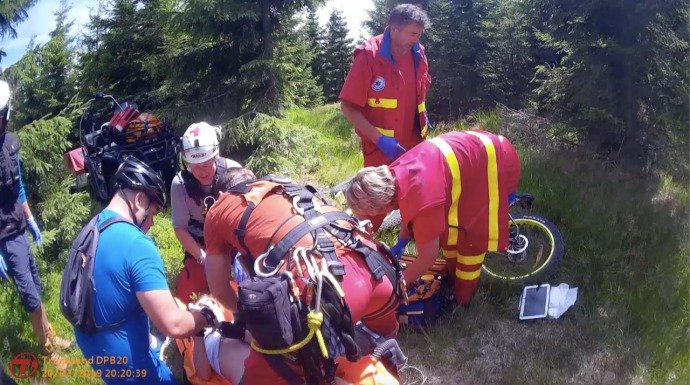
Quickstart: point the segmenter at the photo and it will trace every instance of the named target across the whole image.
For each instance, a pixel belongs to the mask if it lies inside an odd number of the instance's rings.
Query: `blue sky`
[[[0,66],[6,68],[20,59],[26,50],[27,46],[33,35],[37,44],[45,44],[49,39],[49,34],[55,27],[55,18],[54,14],[59,8],[61,0],[39,0],[37,4],[28,10],[28,19],[16,27],[18,35],[15,39],[7,38],[0,40],[0,46],[8,55],[2,59]],[[333,9],[340,9],[346,17],[350,31],[350,37],[357,41],[361,33],[365,38],[369,34],[361,28],[362,22],[367,19],[366,10],[373,10],[373,0],[348,0],[346,7],[343,0],[328,0],[325,6],[320,9],[318,13],[321,24],[325,25]],[[74,20],[72,34],[79,34],[85,32],[91,10],[97,7],[98,2],[94,0],[67,0],[67,4],[72,6],[68,16],[69,20]]]

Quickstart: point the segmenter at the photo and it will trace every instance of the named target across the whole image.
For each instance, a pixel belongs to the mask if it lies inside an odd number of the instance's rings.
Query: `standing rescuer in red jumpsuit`
[[[454,293],[457,303],[467,306],[476,291],[486,251],[506,250],[509,234],[508,223],[509,195],[515,191],[519,182],[520,166],[516,150],[506,138],[484,131],[475,130],[463,132],[451,132],[426,141],[404,154],[389,166],[369,167],[359,170],[345,194],[348,204],[360,219],[397,209],[401,212],[402,221],[399,242],[413,237],[417,245],[418,258],[404,270],[405,282],[414,282],[430,267],[442,247],[449,273],[455,276]],[[402,249],[393,252],[401,255]]]
[[[427,14],[420,7],[410,4],[402,4],[395,7],[391,12],[388,26],[382,35],[375,36],[357,47],[354,52],[354,61],[340,93],[341,109],[344,115],[354,126],[356,133],[360,136],[365,166],[376,166],[388,164],[406,151],[423,141],[428,131],[425,97],[431,81],[428,71],[428,64],[424,49],[419,40],[423,32],[430,24]]]

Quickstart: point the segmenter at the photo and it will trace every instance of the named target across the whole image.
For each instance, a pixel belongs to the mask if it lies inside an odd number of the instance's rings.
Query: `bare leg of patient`
[[[250,345],[242,341],[222,337],[219,349],[221,375],[233,383],[238,384],[242,377],[244,372],[244,362],[251,350]]]

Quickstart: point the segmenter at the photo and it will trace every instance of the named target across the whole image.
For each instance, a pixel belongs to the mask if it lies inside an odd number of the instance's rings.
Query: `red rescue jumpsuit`
[[[396,182],[397,198],[403,225],[409,228],[418,243],[425,243],[439,236],[449,273],[455,276],[454,292],[457,303],[468,304],[477,287],[486,251],[501,251],[506,249],[509,235],[508,196],[516,190],[519,181],[520,169],[518,156],[511,143],[504,137],[481,131],[450,132],[426,141],[404,154],[389,166]]]
[[[338,98],[359,107],[367,120],[384,136],[394,137],[407,150],[411,149],[426,137],[428,129],[428,120],[425,102],[426,95],[431,83],[431,78],[428,73],[428,64],[423,45],[416,43],[411,50],[413,64],[410,72],[405,71],[406,66],[394,60],[391,50],[391,40],[388,27],[383,34],[373,37],[355,48],[354,60]],[[390,160],[379,150],[376,144],[360,136],[365,167],[389,164]],[[415,92],[409,96],[405,93],[408,89]]]

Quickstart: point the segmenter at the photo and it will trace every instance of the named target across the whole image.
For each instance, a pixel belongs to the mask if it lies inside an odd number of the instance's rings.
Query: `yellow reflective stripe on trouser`
[[[443,249],[443,257],[450,259],[455,259],[457,262],[455,270],[455,274],[458,279],[465,280],[473,280],[479,278],[481,272],[481,265],[483,264],[485,257],[485,252],[479,255],[473,256],[467,256],[461,255],[455,250],[451,250]],[[474,266],[479,265],[480,267],[478,269],[471,271],[467,271],[461,270],[461,265],[466,266]]]
[[[484,134],[473,131],[466,131],[470,134],[479,138],[483,143],[488,157],[487,162],[488,191],[489,197],[489,227],[488,250],[492,251],[496,251],[498,247],[498,239],[499,235],[498,222],[499,196],[497,163],[496,150],[494,145],[490,138]]]
[[[376,130],[383,135],[389,137],[394,137],[394,130],[390,130],[379,127],[375,127]]]
[[[481,273],[481,268],[471,272],[464,271],[456,269],[456,277],[460,279],[461,280],[467,280],[467,281],[476,279],[480,277]]]
[[[397,108],[398,100],[396,99],[373,98],[368,98],[367,101],[367,105],[374,108],[382,108],[393,109]]]
[[[459,224],[458,217],[458,206],[461,193],[461,177],[459,163],[453,150],[447,142],[437,136],[436,138],[430,139],[429,141],[438,147],[443,154],[449,167],[453,179],[451,193],[452,199],[450,208],[448,212],[448,234],[447,245],[457,245],[458,235],[458,228]]]
[[[474,256],[465,256],[458,254],[457,255],[457,260],[458,264],[469,265],[475,265],[482,264],[484,260],[485,256],[485,252],[480,255]]]
[[[425,102],[421,102],[423,103],[418,104],[418,113],[424,113],[422,112],[426,111]]]

